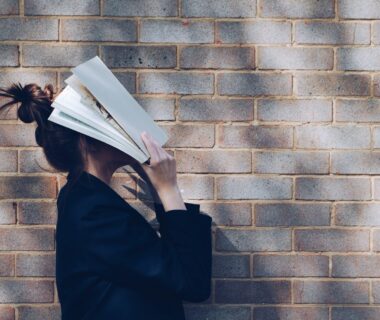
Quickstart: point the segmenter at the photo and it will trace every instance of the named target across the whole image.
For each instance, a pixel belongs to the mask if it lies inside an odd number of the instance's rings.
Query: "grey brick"
[[[360,149],[369,148],[370,144],[370,128],[365,126],[345,125],[330,125],[326,126],[320,125],[307,125],[303,126],[298,126],[295,128],[296,132],[296,146],[299,148],[338,149],[351,149],[355,148]]]
[[[5,124],[1,123],[0,126],[0,146],[12,147],[13,146],[37,146],[35,138],[35,125],[10,124]]]
[[[218,320],[216,319],[225,320],[251,320],[251,308],[248,306],[240,306],[206,305],[184,304],[185,315],[186,319],[191,320],[205,319],[212,320]]]
[[[91,58],[97,55],[97,46],[93,45],[85,46],[61,45],[53,45],[24,45],[23,50],[23,66],[54,66],[58,67],[69,66],[75,66],[86,61]]]
[[[19,64],[19,50],[17,45],[0,45],[0,66],[18,66]]]
[[[350,151],[338,152],[332,151],[332,157],[331,172],[341,174],[380,174],[380,153],[371,151]]]
[[[0,11],[0,15],[15,15],[19,14],[19,1],[17,0],[2,0],[1,2]]]
[[[273,177],[264,177],[231,175],[229,176],[221,176],[216,178],[217,195],[217,199],[291,199],[292,180],[291,178]]]
[[[215,249],[218,251],[239,252],[246,251],[252,252],[279,251],[291,251],[291,229],[285,229],[248,230],[240,229],[223,229],[217,228],[215,238]]]
[[[56,72],[44,71],[43,72],[39,71],[26,71],[18,69],[17,70],[5,71],[0,71],[0,86],[7,86],[14,82],[19,82],[23,85],[30,83],[35,83],[43,88],[44,84],[50,83],[56,87]]]
[[[214,90],[214,79],[212,73],[201,73],[181,71],[174,72],[148,72],[140,73],[139,78],[139,93],[155,93],[178,94],[212,94]]]
[[[313,255],[296,255],[254,255],[253,260],[253,276],[256,277],[327,277],[329,274],[329,256]]]
[[[0,292],[0,303],[32,303],[53,302],[54,296],[54,282],[51,280],[36,280],[32,279],[28,280],[10,279],[0,279],[0,286],[2,289]]]
[[[376,71],[380,70],[380,58],[379,60],[380,52],[380,47],[371,47],[367,48],[337,48],[337,70],[348,70],[371,71]]]
[[[372,281],[372,294],[374,303],[378,304],[380,300],[380,282],[378,281]]]
[[[79,1],[71,0],[24,0],[25,6],[25,15],[99,15],[99,0],[83,0]]]
[[[369,283],[366,281],[320,281],[296,280],[294,283],[294,293],[295,303],[340,304],[351,304],[369,303]]]
[[[375,177],[374,182],[374,198],[375,200],[380,199],[380,179],[379,179]]]
[[[269,21],[251,21],[247,22],[233,21],[216,21],[216,43],[245,43],[268,44],[291,44],[291,23],[287,22]]]
[[[377,98],[378,97],[380,96],[380,76],[376,76],[375,74],[374,79],[374,85],[373,83],[374,89],[374,94]]]
[[[373,40],[375,44],[380,44],[380,22],[375,22],[373,25]]]
[[[17,307],[19,316],[19,319],[26,320],[42,319],[49,320],[59,320],[62,318],[60,305],[59,303],[57,304],[52,304],[45,306],[25,305],[21,305]]]
[[[293,145],[293,129],[290,127],[286,127],[255,125],[240,125],[236,126],[230,125],[224,125],[219,127],[219,139],[218,144],[223,147],[238,148],[291,148]]]
[[[380,277],[380,269],[378,268],[380,261],[380,257],[366,254],[366,255],[334,256],[332,258],[332,276],[337,278],[340,277],[348,278],[367,277]]]
[[[18,254],[16,257],[16,276],[39,276],[43,277],[48,276],[52,277],[55,276],[55,254],[47,254]]]
[[[257,118],[261,121],[267,121],[310,122],[332,122],[332,103],[330,100],[320,99],[309,100],[303,99],[259,99],[257,102]]]
[[[295,42],[301,44],[370,44],[370,24],[358,23],[339,23],[322,21],[324,22],[296,22],[295,33]]]
[[[108,0],[104,0],[103,11],[104,16],[129,16],[133,17],[138,16],[177,16],[177,0],[142,0],[130,2],[131,1]]]
[[[332,0],[260,0],[261,17],[288,18],[332,18],[335,16],[334,1]]]
[[[336,121],[359,122],[380,122],[380,99],[369,99],[364,99],[366,100],[358,99],[352,99],[348,100],[338,99],[336,102]]]
[[[337,203],[336,207],[335,220],[335,225],[350,226],[380,226],[380,216],[378,213],[380,209],[380,204],[376,203]]]
[[[317,200],[369,200],[371,196],[370,193],[370,178],[352,177],[339,177],[327,176],[325,177],[296,177],[295,195],[296,199]]]
[[[43,147],[35,150],[19,150],[19,172],[44,172],[48,171],[53,172],[60,172],[49,164],[43,151]]]
[[[380,129],[379,127],[375,127],[374,130],[374,146],[375,148],[379,148],[380,144]]]
[[[252,96],[272,96],[270,95],[284,96],[291,95],[292,91],[292,82],[291,75],[287,74],[274,73],[270,74],[264,73],[255,74],[249,73],[217,73],[217,90],[220,95],[229,95]]]
[[[156,42],[165,43],[169,42],[174,43],[214,43],[213,23],[208,21],[191,21],[179,19],[173,20],[161,20],[147,19],[140,22],[140,35],[139,42]]]
[[[373,251],[378,252],[380,251],[380,230],[376,229],[373,232]]]
[[[178,176],[178,184],[180,188],[183,197],[189,199],[189,200],[194,199],[214,199],[214,179],[212,176],[202,175],[194,175],[190,176]]]
[[[251,204],[247,203],[239,202],[240,203],[233,202],[229,203],[229,202],[214,202],[210,203],[202,203],[202,208],[201,210],[212,216],[213,220],[216,225],[237,226],[248,226],[252,225],[251,208]]]
[[[172,68],[176,67],[176,46],[104,46],[103,51],[104,61],[108,67],[113,68]]]
[[[169,98],[144,97],[134,97],[138,102],[149,115],[155,120],[174,120],[175,118],[174,112],[175,106],[175,99]]]
[[[235,280],[215,280],[215,302],[226,304],[230,303],[239,304],[267,304],[290,303],[291,290],[290,281],[257,281]]]
[[[299,74],[295,76],[297,81],[296,90],[297,95],[304,96],[368,96],[370,93],[370,77],[366,75],[348,74]]]
[[[254,154],[254,172],[259,173],[277,173],[281,174],[285,173],[292,174],[312,174],[329,173],[329,154],[326,152],[292,151],[256,151]]]
[[[250,255],[244,255],[238,254],[240,255],[213,255],[212,272],[213,277],[222,278],[226,277],[231,278],[246,278],[250,277]]]
[[[249,121],[253,120],[253,99],[232,99],[218,98],[214,99],[196,98],[186,98],[180,97],[179,103],[178,120],[185,121]]]
[[[7,227],[3,227],[0,236],[0,250],[25,251],[35,251],[54,250],[54,228],[23,228]]]
[[[330,205],[326,203],[316,203],[312,204],[306,203],[266,203],[264,204],[255,204],[255,222],[256,226],[326,226],[330,225]]]
[[[0,276],[3,277],[14,277],[15,275],[15,270],[14,272],[15,266],[15,257],[13,254],[9,254],[5,253],[6,254],[0,254]],[[0,316],[2,316],[1,310],[0,312]],[[249,265],[248,267],[248,274],[249,272]]]
[[[332,320],[344,320],[353,319],[351,320],[358,319],[375,320],[380,318],[380,307],[375,307],[370,306],[366,307],[333,307],[332,310]]]
[[[23,18],[13,17],[11,18],[4,18],[0,19],[0,40],[58,40],[58,19]]]
[[[339,252],[362,251],[369,251],[369,241],[370,239],[368,230],[360,230],[328,229],[304,229],[302,230],[295,230],[295,245],[296,251],[325,252]]]
[[[178,124],[174,125],[166,125],[161,127],[166,131],[170,139],[166,142],[165,147],[201,147],[208,148],[212,147],[215,143],[215,130],[214,125],[209,124],[199,125],[193,125]]]
[[[5,150],[0,150],[0,172],[17,172],[17,167],[18,159],[17,150],[11,150],[3,149]]]
[[[55,225],[57,221],[57,207],[55,202],[36,202],[22,201],[18,203],[19,207],[18,216],[18,224],[50,224]]]
[[[181,49],[180,56],[180,67],[184,69],[187,68],[196,68],[219,69],[221,68],[226,69],[253,69],[255,66],[255,55],[254,48],[248,47],[226,47],[220,46],[216,47],[196,46],[188,46]]]
[[[100,19],[62,19],[62,41],[102,41],[127,42],[133,42],[137,41],[137,28],[136,21],[130,20]]]
[[[285,69],[314,70],[332,70],[334,63],[334,51],[330,48],[311,48],[265,47],[259,47],[258,54],[258,69],[280,69],[287,70]]]
[[[380,5],[379,1],[375,0],[357,1],[359,0],[338,0],[338,13],[339,17],[347,19],[380,19]]]
[[[255,320],[267,320],[271,319],[286,320],[306,320],[304,319],[313,320],[329,320],[329,312],[328,308],[324,307],[298,307],[260,307],[255,307],[253,312]]]
[[[212,17],[216,18],[221,17],[233,17],[237,18],[246,17],[256,17],[256,0],[219,0],[207,1],[197,0],[182,0],[182,15],[188,17]]]
[[[0,220],[0,225],[11,224],[15,224],[16,222],[16,213],[17,203],[15,202],[9,201],[7,202],[1,202],[0,205],[0,213],[1,211]]]

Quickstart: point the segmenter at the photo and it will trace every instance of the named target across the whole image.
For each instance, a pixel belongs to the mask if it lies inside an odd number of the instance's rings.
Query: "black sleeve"
[[[160,224],[160,238],[149,224],[144,222],[126,209],[113,207],[101,206],[96,207],[84,217],[83,223],[85,240],[84,249],[89,269],[108,280],[119,284],[133,287],[137,289],[150,291],[154,290],[163,291],[179,296],[181,299],[193,302],[200,302],[205,300],[210,296],[211,278],[211,226],[212,218],[205,214],[199,213],[199,204],[186,204],[187,210],[173,210],[157,212],[157,218]]]

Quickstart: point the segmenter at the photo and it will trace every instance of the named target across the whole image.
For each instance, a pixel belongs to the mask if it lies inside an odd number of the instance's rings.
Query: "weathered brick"
[[[336,102],[336,121],[359,122],[380,122],[380,100],[376,99],[352,99],[348,100],[344,99],[338,99]]]
[[[59,172],[54,168],[47,162],[46,157],[44,153],[42,148],[39,148],[35,150],[20,150],[20,172],[29,172],[27,173],[36,172]]]
[[[216,18],[225,17],[235,18],[250,17],[256,17],[256,0],[215,0],[206,2],[201,0],[183,0],[181,10],[182,16],[189,17],[212,17]]]
[[[0,19],[0,30],[3,30],[0,34],[0,40],[58,40],[58,19],[44,19],[36,18],[10,17]]]
[[[325,22],[327,21],[319,22],[308,22],[296,22],[295,31],[295,41],[299,44],[343,44],[370,44],[370,24],[359,23]]]
[[[294,283],[294,299],[295,303],[336,304],[356,304],[369,303],[369,283],[366,281],[319,281],[297,280]]]
[[[175,98],[168,98],[146,97],[134,97],[138,102],[149,115],[155,120],[175,120],[174,109],[175,111]]]
[[[223,95],[257,96],[272,96],[270,95],[284,96],[291,95],[292,87],[292,82],[291,75],[287,74],[271,73],[273,74],[261,73],[257,74],[247,73],[221,73],[217,75],[217,90],[218,94]]]
[[[217,21],[215,33],[216,43],[244,43],[267,44],[291,44],[291,23],[287,22],[271,21],[248,21],[244,22],[238,21]]]
[[[345,226],[380,226],[380,216],[378,213],[380,209],[380,204],[374,203],[337,203],[335,213],[335,224]]]
[[[216,47],[196,46],[188,46],[181,49],[179,60],[180,66],[183,69],[189,68],[224,69],[253,69],[255,66],[255,52],[253,47],[226,47],[220,46]]]
[[[370,144],[370,128],[366,126],[357,126],[348,124],[350,125],[311,125],[297,126],[295,129],[296,139],[295,143],[298,148],[303,148],[312,149],[316,148],[321,149],[349,149],[356,148],[360,149],[369,148]]]
[[[102,41],[125,42],[133,42],[137,41],[137,28],[136,21],[130,20],[100,19],[62,19],[62,29],[61,33],[63,41]]]
[[[21,305],[17,307],[20,320],[32,320],[36,319],[53,320],[60,320],[62,315],[61,314],[61,308],[59,304],[51,304],[47,306]]]
[[[0,199],[15,198],[52,198],[56,196],[56,181],[55,177],[29,176],[0,176]]]
[[[374,76],[374,94],[376,97],[380,97],[380,76]]]
[[[330,205],[326,203],[315,203],[311,204],[307,203],[263,203],[261,204],[255,204],[255,222],[256,226],[326,226],[330,225]]]
[[[55,254],[48,253],[46,254],[18,254],[16,257],[16,275],[19,276],[42,276],[40,277],[51,276],[51,277],[55,276]]]
[[[303,96],[367,96],[370,92],[370,80],[369,76],[365,75],[337,74],[298,74],[296,77],[296,91],[298,95]]]
[[[295,230],[295,245],[297,251],[326,252],[330,251],[337,252],[362,251],[369,251],[369,230],[355,230],[333,229],[315,229],[311,230],[303,229],[301,230]]]
[[[103,6],[103,15],[108,16],[132,16],[130,17],[139,16],[177,16],[177,0],[142,0],[136,1],[132,3],[127,1],[111,0],[105,0]]]
[[[7,86],[14,82],[19,82],[23,85],[30,83],[35,83],[43,88],[44,84],[50,83],[54,86],[56,86],[56,72],[27,71],[19,70],[5,71],[0,71],[0,86]],[[14,107],[13,110],[17,110]],[[4,134],[2,132],[1,136]],[[11,113],[11,111],[8,112]]]
[[[380,53],[380,47],[370,47],[366,48],[337,48],[337,70],[364,71],[376,71],[380,70],[380,61],[379,57]]]
[[[7,224],[15,224],[16,222],[16,210],[17,204],[16,202],[12,202],[8,201],[10,202],[0,202],[0,225]]]
[[[53,202],[49,202],[21,201],[20,203],[19,201],[18,222],[20,224],[50,224],[54,225],[57,221],[57,209],[55,201]]]
[[[17,45],[0,45],[0,66],[12,67],[13,66],[19,66],[19,49]]]
[[[217,251],[228,251],[232,252],[249,251],[259,252],[260,251],[291,251],[291,230],[285,229],[248,230],[240,229],[222,229],[218,228],[216,231],[215,239],[215,247]]]
[[[3,120],[15,120],[18,118],[17,115],[17,108],[10,106],[9,108],[5,108],[0,111],[0,119]],[[11,99],[6,97],[0,97],[0,104],[1,106],[11,101]],[[2,79],[2,76],[0,71],[0,79]]]
[[[177,71],[173,72],[144,72],[139,74],[139,93],[154,93],[177,94],[212,94],[214,91],[214,77],[212,73],[202,73],[183,71]]]
[[[212,271],[213,277],[222,278],[228,277],[229,278],[245,278],[250,277],[250,255],[242,255],[213,255]]]
[[[380,144],[380,128],[378,127],[374,127],[374,148],[379,148]]]
[[[298,307],[263,307],[255,307],[253,311],[254,317],[255,320],[267,320],[271,319],[286,320],[306,320],[304,319],[313,320],[329,320],[329,313],[328,308],[324,307]]]
[[[339,17],[347,19],[380,19],[380,5],[379,1],[375,0],[358,1],[356,0],[339,0],[338,5],[338,13]]]
[[[0,146],[37,146],[35,138],[35,130],[36,126],[33,124],[29,125],[19,124],[0,124]]]
[[[105,46],[102,48],[105,64],[111,68],[172,68],[176,67],[176,46]]]
[[[54,282],[51,280],[30,280],[8,279],[0,279],[0,286],[3,290],[0,290],[0,303],[38,303],[53,302],[54,296]]]
[[[253,260],[253,276],[256,277],[321,277],[329,275],[329,256],[313,255],[296,255],[254,255]]]
[[[163,147],[211,147],[214,145],[215,141],[214,126],[209,124],[193,125],[178,124],[176,125],[169,125],[161,126],[169,136],[168,140]]]
[[[17,0],[2,0],[0,8],[0,15],[15,15],[19,14],[19,1]]]
[[[290,281],[257,281],[235,280],[215,280],[215,302],[220,303],[229,304],[227,303],[244,304],[246,303],[263,304],[290,303],[290,289],[291,291]]]
[[[86,61],[91,58],[97,55],[98,50],[96,45],[92,45],[82,46],[64,45],[54,45],[51,44],[47,45],[24,45],[23,50],[23,66],[48,66],[52,67],[57,66],[57,67],[68,66],[75,66]]]
[[[285,69],[314,70],[332,70],[334,63],[334,51],[330,48],[302,48],[280,47],[259,47],[258,52],[258,69],[280,69],[287,70]]]
[[[341,174],[376,174],[380,173],[380,152],[366,151],[333,151],[332,154],[331,172]]]
[[[167,42],[176,43],[214,43],[214,32],[213,23],[208,21],[192,21],[184,19],[168,20],[145,19],[140,22],[140,33],[139,42],[159,42],[163,43]]]
[[[335,16],[334,1],[332,0],[260,0],[260,14],[262,17],[285,18],[332,18]]]
[[[12,254],[0,254],[0,276],[3,277],[11,277],[15,276],[15,256]],[[249,269],[248,267],[248,271],[249,273]],[[0,314],[1,316],[1,311]]]
[[[231,175],[227,176],[216,177],[217,199],[291,199],[292,180],[291,178],[273,177],[264,177]]]
[[[332,276],[337,278],[340,277],[348,278],[367,277],[380,277],[380,271],[378,267],[380,262],[380,257],[372,255],[359,255],[341,256],[337,255],[332,257]]]
[[[333,307],[332,310],[332,320],[343,320],[354,319],[371,320],[375,320],[380,318],[380,308],[378,307],[372,307],[367,306],[369,307]]]
[[[257,119],[261,121],[288,121],[295,122],[293,121],[302,122],[332,122],[332,104],[331,100],[321,99],[259,99],[257,103]]]
[[[380,230],[374,230],[373,233],[373,249],[374,251],[379,252],[380,250]]]
[[[176,150],[177,168],[177,172],[218,173],[236,173],[251,172],[252,168],[251,167],[252,160],[250,151],[230,151],[216,150],[208,151],[198,150],[200,151],[192,150]]]
[[[24,228],[6,227],[2,227],[2,231],[0,235],[0,250],[23,250],[21,251],[30,250],[28,251],[37,250],[54,250],[54,228]]]
[[[380,22],[375,22],[373,25],[373,40],[375,44],[380,44]]]
[[[233,99],[218,98],[214,99],[196,98],[186,98],[180,97],[179,103],[178,120],[185,121],[249,121],[253,120],[253,99],[241,99],[237,98]]]
[[[254,172],[259,173],[268,173],[309,174],[329,173],[329,152],[317,152],[295,151],[256,151],[253,156]]]
[[[374,181],[374,199],[376,200],[380,199],[380,179],[375,178]]]
[[[200,175],[183,176],[179,175],[177,178],[178,184],[184,199],[214,199],[214,177],[205,175],[204,176]]]
[[[0,171],[3,172],[16,172],[17,170],[17,158],[18,158],[17,154],[17,150],[0,150]]]
[[[186,319],[193,320],[201,319],[205,319],[234,320],[251,320],[251,310],[249,306],[234,306],[212,305],[208,305],[184,304],[185,315]]]
[[[380,301],[380,281],[372,281],[372,294],[374,303],[378,304]]]
[[[83,1],[67,0],[24,0],[25,6],[25,15],[99,15],[99,0],[81,0]]]
[[[205,212],[213,218],[213,222],[217,225],[236,226],[248,226],[252,224],[251,211],[252,211],[250,203],[237,202],[223,202],[217,203],[214,202],[210,203],[202,203],[201,210]]]

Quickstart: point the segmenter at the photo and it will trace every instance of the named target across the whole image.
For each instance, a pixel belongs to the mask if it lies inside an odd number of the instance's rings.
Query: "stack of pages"
[[[129,155],[141,163],[145,162],[151,157],[141,137],[143,131],[147,132],[162,146],[167,142],[168,137],[165,131],[156,124],[151,116],[143,109],[97,55],[95,57],[71,69],[72,75],[64,81],[67,85],[52,103],[53,111],[48,120],[101,141],[118,149]]]

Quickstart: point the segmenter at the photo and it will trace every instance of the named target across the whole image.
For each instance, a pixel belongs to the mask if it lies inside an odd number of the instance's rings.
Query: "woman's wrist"
[[[179,210],[186,210],[186,207],[182,198],[182,196],[179,188],[177,184],[173,186],[164,188],[160,188],[157,192],[160,198],[161,202],[164,207],[165,211],[174,210],[178,209]]]

